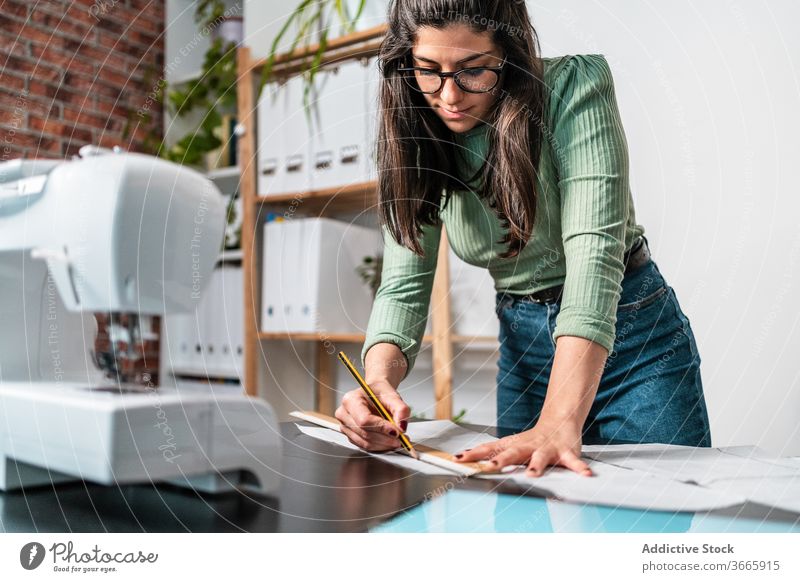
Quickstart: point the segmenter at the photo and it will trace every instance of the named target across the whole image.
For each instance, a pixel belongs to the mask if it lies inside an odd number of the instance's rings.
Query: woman
[[[700,360],[691,327],[674,294],[649,255],[643,228],[636,223],[630,190],[627,144],[620,120],[609,66],[602,54],[541,58],[525,3],[488,0],[402,0],[390,4],[388,31],[381,48],[381,122],[378,148],[380,212],[385,238],[384,267],[362,354],[366,379],[404,431],[409,410],[396,389],[414,363],[425,327],[442,225],[457,256],[488,269],[495,281],[500,332],[500,353],[497,380],[497,423],[502,439],[455,455],[461,462],[488,460],[497,468],[524,463],[535,477],[554,464],[588,476],[592,472],[580,456],[582,442],[657,442],[710,447],[710,433],[699,368]],[[401,447],[394,426],[374,414],[359,389],[346,393],[336,415],[351,442],[373,452]]]

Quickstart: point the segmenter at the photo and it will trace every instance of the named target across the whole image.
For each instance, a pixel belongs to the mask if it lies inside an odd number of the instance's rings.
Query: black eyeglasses
[[[505,58],[500,66],[494,67],[472,67],[453,72],[441,72],[421,67],[399,67],[397,70],[409,86],[418,91],[425,94],[432,94],[441,90],[447,77],[451,77],[459,88],[470,93],[487,93],[496,87],[500,80],[502,71],[506,62]]]

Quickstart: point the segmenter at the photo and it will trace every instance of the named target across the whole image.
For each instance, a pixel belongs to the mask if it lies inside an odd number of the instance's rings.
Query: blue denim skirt
[[[614,443],[662,443],[701,446],[711,446],[710,430],[700,371],[701,360],[690,323],[680,306],[674,291],[666,281],[652,259],[624,277],[617,311],[616,336],[613,351],[609,354],[594,403],[584,426],[583,444]],[[496,299],[496,310],[500,325],[500,352],[497,379],[497,424],[499,437],[530,429],[537,421],[544,401],[555,352],[554,330],[561,303],[539,304],[518,296],[498,292]]]

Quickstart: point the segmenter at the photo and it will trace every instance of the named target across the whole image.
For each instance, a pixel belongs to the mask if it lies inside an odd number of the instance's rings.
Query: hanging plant
[[[361,16],[366,5],[366,0],[359,0],[353,15],[351,17],[347,0],[302,0],[299,5],[295,8],[274,39],[262,71],[259,89],[259,95],[264,86],[273,80],[273,73],[280,46],[292,26],[297,26],[297,31],[290,45],[289,52],[294,52],[299,47],[307,47],[317,42],[318,46],[310,63],[301,73],[304,80],[304,90],[303,99],[306,112],[310,109],[310,98],[313,87],[314,80],[328,46],[330,28],[334,18],[338,18],[347,33],[353,32],[357,23]]]

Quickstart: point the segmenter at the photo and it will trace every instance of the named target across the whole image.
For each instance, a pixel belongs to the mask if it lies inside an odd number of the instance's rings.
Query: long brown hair
[[[392,0],[389,7],[388,28],[380,49],[379,62],[383,78],[380,91],[380,118],[377,148],[380,219],[397,242],[420,255],[423,251],[419,239],[422,225],[438,224],[442,192],[447,203],[451,191],[465,189],[464,184],[480,179],[479,194],[487,198],[507,232],[500,242],[508,246],[502,257],[515,257],[529,240],[534,225],[537,199],[536,172],[541,152],[541,121],[546,99],[538,36],[532,24],[524,0]],[[491,30],[494,43],[504,50],[506,61],[498,96],[487,119],[489,148],[486,161],[474,176],[467,178],[457,176],[456,161],[459,149],[452,141],[453,134],[428,105],[423,95],[407,85],[396,68],[407,66],[418,28],[425,26],[440,29],[456,23],[466,24],[479,33]]]

